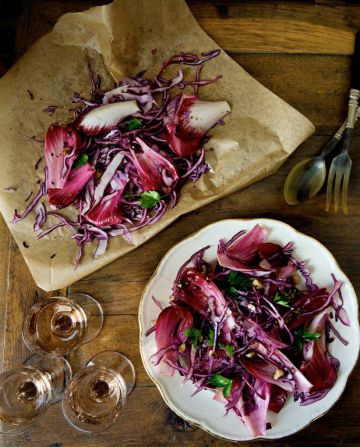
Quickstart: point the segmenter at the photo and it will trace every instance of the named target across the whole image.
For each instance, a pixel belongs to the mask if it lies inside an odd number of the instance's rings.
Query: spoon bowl
[[[285,201],[290,205],[295,205],[306,200],[315,195],[319,192],[325,181],[326,175],[326,164],[323,156],[321,155],[303,160],[293,166],[288,175],[284,187],[284,193]]]

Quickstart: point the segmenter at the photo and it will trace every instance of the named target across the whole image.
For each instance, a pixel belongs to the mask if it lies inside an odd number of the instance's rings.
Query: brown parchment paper
[[[95,247],[87,247],[80,266],[75,271],[73,266],[76,250],[75,243],[70,239],[71,233],[69,229],[60,228],[41,240],[37,240],[33,231],[34,213],[30,214],[25,220],[14,225],[10,223],[15,208],[22,212],[25,206],[24,199],[30,191],[36,192],[38,180],[43,179],[43,163],[36,172],[33,165],[43,154],[43,145],[26,139],[23,135],[43,137],[50,123],[56,121],[63,122],[69,119],[68,109],[73,106],[71,99],[75,91],[87,97],[89,90],[88,61],[95,72],[99,72],[108,86],[126,75],[133,75],[145,68],[151,77],[166,58],[179,51],[200,53],[219,47],[199,26],[183,0],[116,0],[111,5],[92,8],[82,13],[73,13],[62,16],[52,31],[37,41],[0,81],[0,147],[1,153],[0,174],[0,209],[13,235],[38,286],[47,291],[64,287],[85,276],[142,244],[176,219],[180,215],[195,209],[260,179],[276,171],[294,149],[314,131],[313,126],[305,117],[261,85],[223,52],[219,57],[207,63],[202,73],[202,78],[211,78],[220,73],[224,76],[221,81],[200,90],[202,99],[215,100],[228,100],[233,111],[224,126],[219,126],[212,132],[213,136],[207,147],[207,160],[212,170],[197,182],[186,185],[176,208],[167,211],[162,220],[133,234],[133,245],[120,238],[113,238],[106,254],[96,260],[91,259]],[[59,106],[52,118],[44,110],[49,105]],[[17,188],[15,193],[4,191],[9,187]],[[32,100],[27,90],[35,96]]]

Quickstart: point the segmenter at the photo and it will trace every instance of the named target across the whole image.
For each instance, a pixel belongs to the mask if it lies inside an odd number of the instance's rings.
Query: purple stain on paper
[[[42,111],[49,113],[51,115],[57,110],[58,106],[52,105],[50,105]]]

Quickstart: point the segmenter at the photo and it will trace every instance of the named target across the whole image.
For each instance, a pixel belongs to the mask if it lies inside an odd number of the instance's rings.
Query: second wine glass
[[[64,358],[57,356],[49,356],[45,357],[33,355],[22,365],[0,374],[0,433],[4,435],[16,435],[24,432],[33,426],[46,411],[50,404],[54,403],[61,399],[64,390],[72,376],[71,368],[68,362]]]
[[[95,338],[101,330],[103,323],[103,312],[101,306],[94,298],[87,294],[81,293],[75,293],[65,297],[53,297],[37,303],[30,308],[25,317],[23,328],[23,339],[28,348],[34,352],[41,355],[64,355]]]
[[[135,371],[133,365],[129,359],[121,353],[114,351],[103,351],[92,358],[88,363],[84,369],[74,376],[65,391],[62,402],[63,412],[66,419],[72,427],[82,432],[89,433],[96,433],[104,431],[114,424],[118,418],[125,404],[127,397],[134,388],[135,380]]]

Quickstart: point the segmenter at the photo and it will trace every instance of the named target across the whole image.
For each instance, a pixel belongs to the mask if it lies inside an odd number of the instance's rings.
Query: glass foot
[[[30,366],[46,374],[48,377],[51,384],[52,394],[50,401],[51,404],[60,400],[66,387],[69,383],[72,377],[72,370],[70,364],[65,358],[57,356],[45,356],[33,355],[24,362],[24,366]]]
[[[121,375],[125,382],[128,396],[132,391],[134,389],[136,377],[134,367],[132,363],[126,356],[119,352],[110,350],[108,351],[104,351],[97,354],[89,360],[86,366],[88,367],[93,366],[100,368],[108,369],[113,371]]]

